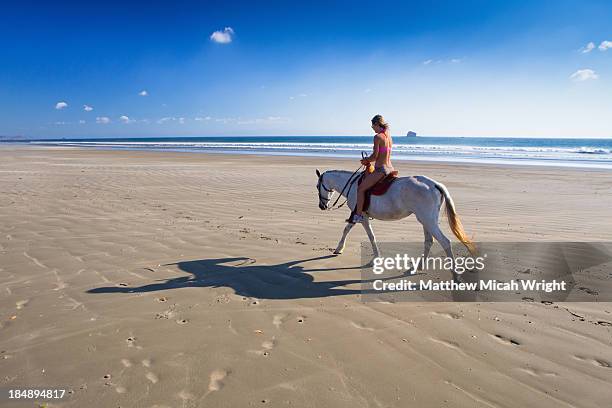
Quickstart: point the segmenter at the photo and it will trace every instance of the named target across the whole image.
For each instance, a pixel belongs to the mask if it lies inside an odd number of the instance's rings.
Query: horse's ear
[[[317,177],[321,178],[319,177],[321,177],[321,174],[319,170],[317,169],[316,168],[316,173]]]

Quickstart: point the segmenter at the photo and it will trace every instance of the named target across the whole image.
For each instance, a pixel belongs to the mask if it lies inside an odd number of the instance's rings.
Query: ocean
[[[410,137],[394,136],[392,160],[412,160],[452,162],[488,163],[551,166],[562,166],[612,169],[612,139],[523,138],[471,137]],[[234,136],[232,137],[195,137],[72,139],[30,141],[31,144],[36,144],[85,147],[103,149],[117,149],[171,151],[211,153],[312,156],[323,157],[340,157],[360,159],[361,151],[372,152],[372,136],[255,136],[244,137]]]

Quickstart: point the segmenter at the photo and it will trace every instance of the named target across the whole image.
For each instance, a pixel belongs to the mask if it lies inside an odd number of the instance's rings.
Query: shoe
[[[358,223],[362,223],[364,222],[364,218],[362,215],[358,215],[353,213],[349,219],[345,221],[352,224]]]

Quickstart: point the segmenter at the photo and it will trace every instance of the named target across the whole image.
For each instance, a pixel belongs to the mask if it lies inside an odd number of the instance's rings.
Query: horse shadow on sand
[[[137,293],[150,292],[190,287],[208,287],[212,288],[227,287],[232,288],[237,295],[262,299],[289,299],[312,298],[357,294],[362,293],[361,289],[341,288],[347,285],[371,282],[371,280],[354,279],[340,280],[316,281],[311,273],[344,270],[354,270],[359,271],[369,265],[349,267],[315,268],[309,269],[301,265],[308,262],[327,259],[335,257],[334,255],[323,256],[270,265],[258,265],[254,259],[242,257],[215,258],[187,261],[163,265],[168,266],[174,265],[191,276],[181,276],[137,287],[108,286],[90,289],[86,293]]]

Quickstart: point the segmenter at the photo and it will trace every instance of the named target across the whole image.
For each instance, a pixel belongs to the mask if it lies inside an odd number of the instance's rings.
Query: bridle
[[[333,193],[334,191],[333,189],[329,189],[323,184],[322,179],[323,175],[322,173],[318,180],[317,188],[319,196],[319,200],[326,203],[330,201],[331,201],[331,199],[326,197],[323,197],[321,193],[321,187],[328,193]]]
[[[328,189],[323,183],[322,176],[323,178],[324,173],[319,176],[317,187],[320,202],[324,202],[326,206],[325,210],[335,210],[340,208],[346,204],[348,200],[348,192],[352,187],[355,182],[360,178],[361,174],[357,177],[353,177],[365,166],[362,165],[350,176],[340,193],[333,204],[330,206],[326,205],[332,199],[325,197],[323,197],[321,193],[321,186],[327,193],[332,193],[335,191],[332,189]],[[343,203],[336,207],[336,205],[343,195],[346,189],[347,193],[347,197]]]

